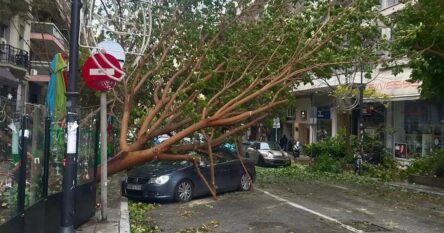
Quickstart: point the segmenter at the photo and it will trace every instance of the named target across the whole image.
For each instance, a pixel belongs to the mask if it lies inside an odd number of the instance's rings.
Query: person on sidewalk
[[[294,150],[295,141],[292,137],[289,139],[288,146],[288,153],[293,154]]]
[[[288,140],[285,134],[281,137],[280,142],[280,144],[279,142],[281,148],[285,151],[287,151],[287,148]]]

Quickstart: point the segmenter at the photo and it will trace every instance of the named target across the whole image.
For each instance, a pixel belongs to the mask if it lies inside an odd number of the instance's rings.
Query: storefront
[[[383,125],[384,138],[386,148],[393,153],[394,157],[401,160],[410,159],[427,155],[431,153],[442,146],[444,131],[444,103],[420,100],[420,93],[419,89],[420,83],[414,83],[408,82],[411,70],[407,69],[401,75],[394,77],[389,70],[382,72],[378,78],[367,84],[367,88],[371,88],[377,91],[377,93],[385,95],[389,102],[387,107],[379,110],[384,117],[382,122],[375,117],[371,118],[374,125]],[[372,131],[371,124],[367,124],[367,130]],[[376,101],[367,100],[367,102],[371,102],[375,103]]]
[[[410,76],[411,70],[407,68],[403,72],[395,77],[390,70],[380,70],[374,78],[365,80],[366,88],[375,90],[375,96],[364,98],[363,114],[365,133],[372,135],[380,139],[385,146],[397,159],[409,159],[429,154],[444,144],[444,103],[420,100],[419,83],[412,83],[408,81]],[[296,93],[296,105],[295,136],[306,144],[315,142],[327,137],[336,136],[340,129],[350,127],[352,133],[357,134],[357,121],[359,113],[356,107],[352,114],[339,112],[334,103],[334,98],[327,93],[332,89],[325,86],[325,82],[320,81],[310,85],[301,86]],[[329,86],[333,86],[336,84],[331,82]]]
[[[326,92],[318,92],[297,96],[293,130],[294,128],[294,138],[298,140],[303,144],[309,144],[333,136],[332,108],[333,98]]]
[[[393,133],[389,137],[392,145],[391,147],[396,157],[402,159],[409,159],[427,155],[432,153],[436,149],[441,148],[444,137],[444,104],[430,101],[414,100],[408,101],[397,101],[391,103],[390,109],[393,114],[390,114],[387,125],[393,127]]]

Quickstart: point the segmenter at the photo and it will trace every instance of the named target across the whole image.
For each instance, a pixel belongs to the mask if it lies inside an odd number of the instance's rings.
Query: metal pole
[[[360,80],[359,93],[359,116],[358,123],[359,146],[360,146],[359,151],[362,159],[363,157],[363,141],[364,131],[363,112],[363,94],[364,90],[363,77],[363,65],[361,62],[360,66],[361,72]]]
[[[45,130],[44,149],[44,161],[43,180],[43,197],[47,198],[48,194],[48,186],[49,168],[50,150],[50,146],[51,138],[50,140],[51,133],[50,128],[51,130],[51,121],[49,117],[48,116],[45,120]]]
[[[94,168],[97,168],[99,160],[98,161],[99,155],[100,135],[100,112],[97,114],[96,115],[95,133],[95,148],[94,146],[95,155],[94,153],[95,159]],[[94,179],[92,180],[96,180],[97,174],[97,169],[94,169]]]
[[[275,138],[276,144],[278,142],[277,135],[277,128],[275,128]]]
[[[68,90],[66,94],[67,98],[67,140],[66,153],[64,163],[62,195],[61,225],[60,230],[61,233],[74,233],[75,197],[76,176],[77,166],[77,151],[78,147],[77,140],[78,125],[77,118],[77,107],[76,103],[79,94],[76,89],[77,83],[77,75],[79,51],[80,14],[80,10],[82,6],[81,0],[71,0],[71,19],[70,38],[69,61],[69,73]]]
[[[101,211],[101,220],[106,222],[107,218],[107,118],[107,109],[106,92],[102,92],[100,98],[100,123],[101,155]]]
[[[20,135],[21,139],[20,144],[21,148],[19,173],[18,178],[17,204],[17,209],[18,213],[19,213],[23,212],[25,208],[26,182],[27,156],[27,145],[28,141],[27,139],[29,136],[29,132],[27,128],[27,120],[28,120],[27,116],[23,116],[21,120],[21,131]]]

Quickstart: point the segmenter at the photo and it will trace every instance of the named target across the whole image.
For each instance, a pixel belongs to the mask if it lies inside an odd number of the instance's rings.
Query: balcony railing
[[[27,51],[14,47],[8,44],[0,44],[0,63],[5,63],[24,68],[29,71],[29,56]]]
[[[53,36],[61,43],[62,43],[64,47],[67,43],[67,40],[60,31],[55,24],[51,23],[43,22],[32,22],[31,25],[31,32],[33,33],[37,33],[48,34]]]
[[[50,62],[46,61],[41,61],[31,60],[31,66],[32,68],[30,74],[33,75],[50,75]]]

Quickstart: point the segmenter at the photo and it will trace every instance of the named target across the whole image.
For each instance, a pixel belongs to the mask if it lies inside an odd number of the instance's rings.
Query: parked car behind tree
[[[291,166],[291,158],[289,154],[281,149],[281,147],[275,142],[254,142],[247,150],[246,157],[251,159],[257,164],[263,166],[267,165],[276,166]]]

